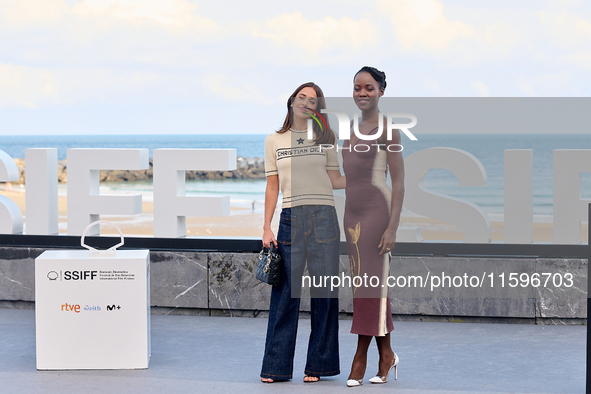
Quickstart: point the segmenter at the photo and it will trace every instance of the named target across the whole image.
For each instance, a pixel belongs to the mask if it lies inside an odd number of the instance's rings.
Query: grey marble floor
[[[218,392],[279,393],[301,391],[313,393],[327,393],[353,390],[357,392],[390,390],[401,393],[585,393],[586,326],[552,326],[505,324],[414,322],[395,322],[392,345],[400,357],[397,382],[393,380],[383,385],[372,385],[366,381],[375,374],[377,367],[377,351],[372,344],[364,386],[348,389],[345,385],[357,338],[349,332],[351,321],[340,321],[341,376],[323,379],[318,383],[306,384],[302,382],[310,320],[300,320],[293,381],[262,385],[258,379],[265,336],[266,319],[152,315],[152,356],[149,370],[133,370],[37,371],[35,365],[35,319],[33,310],[0,309],[0,393],[197,393]]]

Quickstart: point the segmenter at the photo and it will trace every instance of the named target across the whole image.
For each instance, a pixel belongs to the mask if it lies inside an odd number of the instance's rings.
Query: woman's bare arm
[[[267,177],[265,196],[265,209],[264,214],[263,237],[263,246],[269,248],[271,241],[277,248],[277,242],[271,228],[271,224],[277,203],[279,191],[279,182],[278,175],[272,175]]]
[[[395,248],[396,238],[396,234],[399,224],[404,195],[404,162],[402,152],[393,152],[387,151],[387,157],[388,165],[392,182],[391,209],[389,224],[378,246],[382,248],[380,254],[386,253]],[[400,144],[401,140],[399,131],[394,129],[391,141],[386,141],[387,145],[396,144]]]

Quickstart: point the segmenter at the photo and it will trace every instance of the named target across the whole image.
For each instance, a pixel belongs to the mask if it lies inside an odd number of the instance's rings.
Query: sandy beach
[[[258,237],[262,235],[263,215],[258,213],[253,213],[248,209],[232,206],[230,215],[219,217],[187,217],[186,226],[188,236]],[[455,225],[428,218],[402,216],[400,225],[408,227],[420,227],[424,240],[462,240],[462,235]],[[153,204],[149,202],[143,202],[143,213],[131,216],[113,216],[105,215],[100,218],[115,222],[126,236],[153,236]],[[552,242],[552,223],[534,223],[534,242]],[[18,205],[25,218],[25,229],[26,225],[25,193],[15,187],[13,191],[0,190],[0,195],[6,196]],[[65,196],[59,196],[58,201],[60,233],[67,234],[67,200]],[[503,222],[492,222],[492,241],[503,241]],[[101,234],[114,234],[117,232],[108,226],[101,228]],[[587,242],[587,224],[583,225],[582,242]],[[278,210],[274,218],[273,226],[276,232],[278,224]]]

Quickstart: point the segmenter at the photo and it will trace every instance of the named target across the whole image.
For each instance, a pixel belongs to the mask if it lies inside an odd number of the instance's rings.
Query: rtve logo
[[[67,311],[65,312],[72,311],[76,313],[80,313],[80,305],[76,304],[76,305],[66,303],[62,305],[61,306],[61,311]]]

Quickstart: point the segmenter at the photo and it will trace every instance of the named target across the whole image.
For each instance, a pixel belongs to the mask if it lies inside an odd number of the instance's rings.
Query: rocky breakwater
[[[265,177],[263,158],[253,158],[237,157],[237,169],[232,171],[186,171],[186,179],[190,180],[207,179],[223,180],[224,179],[264,179]],[[100,172],[100,181],[111,182],[138,181],[145,181],[152,180],[153,174],[153,162],[151,157],[148,170],[105,170]],[[67,183],[67,159],[58,161],[58,182],[63,183]],[[25,163],[24,159],[14,159],[20,173],[20,180],[12,182],[14,184],[23,184],[25,181]]]

